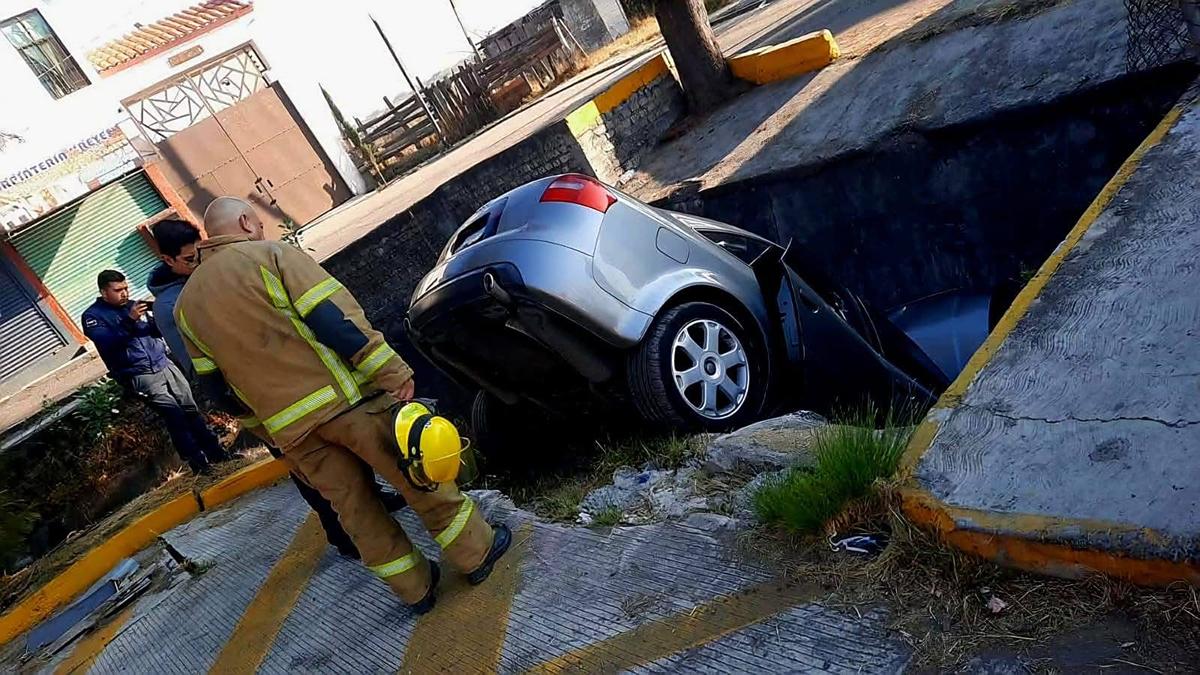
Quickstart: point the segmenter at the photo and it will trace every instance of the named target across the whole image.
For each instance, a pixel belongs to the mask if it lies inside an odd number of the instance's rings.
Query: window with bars
[[[11,45],[15,48],[49,93],[57,100],[90,84],[79,66],[38,11],[32,10],[0,23],[0,30]]]

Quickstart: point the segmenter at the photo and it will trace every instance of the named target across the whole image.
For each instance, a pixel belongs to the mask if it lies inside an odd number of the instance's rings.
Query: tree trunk
[[[734,78],[715,38],[703,0],[655,0],[655,12],[659,27],[676,66],[691,114],[700,114],[711,111],[734,94]]]

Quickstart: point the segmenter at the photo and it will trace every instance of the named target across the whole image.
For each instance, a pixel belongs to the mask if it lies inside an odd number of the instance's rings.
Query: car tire
[[[519,442],[519,432],[511,407],[485,391],[480,390],[475,396],[472,403],[470,420],[474,443],[477,453],[494,458],[500,458],[509,454],[509,448]]]
[[[758,348],[751,331],[726,310],[708,302],[688,302],[666,310],[657,317],[642,341],[630,356],[627,371],[633,402],[643,417],[651,423],[664,424],[681,431],[721,431],[736,428],[752,421],[762,408],[767,386],[764,354]]]

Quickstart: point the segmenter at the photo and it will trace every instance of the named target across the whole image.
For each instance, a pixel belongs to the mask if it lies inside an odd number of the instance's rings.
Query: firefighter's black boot
[[[468,582],[472,585],[479,585],[489,577],[496,563],[510,547],[512,537],[511,530],[505,525],[499,524],[494,526],[494,537],[492,545],[480,567],[467,575]]]
[[[424,597],[419,601],[409,606],[410,610],[416,615],[424,615],[433,609],[436,603],[436,599],[437,587],[440,580],[440,566],[435,562],[430,562],[430,576],[431,580],[429,588]]]

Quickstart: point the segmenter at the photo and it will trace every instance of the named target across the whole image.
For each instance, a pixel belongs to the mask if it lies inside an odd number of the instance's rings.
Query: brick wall
[[[598,122],[582,132],[576,132],[579,143],[593,167],[596,176],[609,183],[618,183],[623,173],[637,168],[641,158],[657,144],[671,126],[684,117],[686,110],[682,89],[670,73],[664,73],[645,86],[638,89],[626,100],[608,112],[600,114]]]

